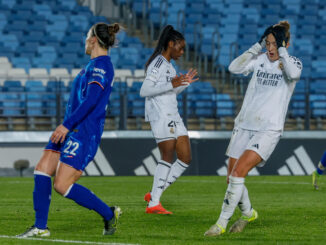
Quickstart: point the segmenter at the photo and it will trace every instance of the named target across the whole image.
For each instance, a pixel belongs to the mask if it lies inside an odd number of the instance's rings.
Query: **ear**
[[[168,46],[169,48],[173,48],[174,46],[174,42],[173,41],[169,41]]]
[[[288,42],[286,46],[287,50],[289,48],[290,44],[290,42]]]
[[[95,44],[96,42],[96,37],[94,36],[90,38],[90,40],[91,44]]]

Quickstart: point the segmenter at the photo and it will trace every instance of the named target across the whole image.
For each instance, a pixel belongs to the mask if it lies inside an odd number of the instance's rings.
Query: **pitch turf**
[[[161,199],[163,206],[175,213],[170,216],[162,216],[150,214],[145,214],[145,203],[142,196],[151,188],[152,177],[84,177],[78,182],[89,188],[103,200],[110,205],[119,205],[123,211],[119,227],[115,235],[102,237],[101,233],[103,226],[101,218],[95,212],[87,210],[53,192],[48,224],[51,230],[51,239],[99,242],[107,243],[158,244],[262,244],[326,244],[326,178],[321,176],[321,188],[318,192],[312,189],[310,176],[292,177],[269,176],[248,177],[246,183],[253,206],[259,212],[259,219],[247,226],[243,233],[237,234],[224,234],[220,237],[203,237],[204,232],[216,221],[220,210],[226,188],[225,177],[208,176],[200,177],[188,177],[181,178],[164,193]],[[28,227],[33,224],[34,216],[32,199],[33,183],[33,178],[0,178],[0,235],[13,236],[24,231]],[[11,238],[0,238],[0,244],[62,244],[64,243],[26,240],[19,240]],[[229,227],[240,215],[238,209],[230,222]]]

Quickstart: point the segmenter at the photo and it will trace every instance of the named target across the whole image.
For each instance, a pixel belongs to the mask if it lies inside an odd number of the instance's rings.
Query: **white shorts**
[[[169,119],[159,119],[161,120],[150,121],[150,123],[153,135],[157,143],[173,139],[177,139],[180,136],[188,136],[188,133],[186,128],[182,120],[178,121],[176,121]]]
[[[229,145],[226,152],[227,156],[237,159],[243,154],[245,150],[251,150],[256,152],[263,160],[258,166],[260,167],[264,166],[266,162],[274,150],[281,137],[281,132],[271,131],[255,131],[238,128],[234,128]]]

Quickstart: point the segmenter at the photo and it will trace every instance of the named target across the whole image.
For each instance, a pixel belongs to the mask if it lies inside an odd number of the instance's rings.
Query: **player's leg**
[[[42,236],[42,237],[50,235],[50,231],[47,227],[48,215],[51,198],[52,185],[51,182],[51,177],[55,174],[59,159],[60,154],[58,152],[47,150],[45,150],[40,160],[36,166],[34,172],[34,182],[33,201],[35,213],[35,222],[33,226],[29,228],[26,232],[17,236],[21,237]]]
[[[229,177],[229,182],[222,207],[222,211],[215,225],[214,225],[204,234],[207,236],[216,236],[224,233],[227,226],[228,222],[232,216],[236,207],[241,199],[244,187],[245,177],[250,170],[261,162],[262,158],[255,152],[250,150],[246,150],[236,162],[233,168]]]
[[[319,189],[318,182],[318,178],[319,180],[320,175],[322,175],[324,170],[325,170],[326,166],[326,151],[325,151],[319,163],[318,164],[317,168],[312,174],[312,183],[315,189]]]
[[[242,217],[235,222],[231,227],[229,231],[230,232],[241,232],[245,227],[246,223],[250,222],[258,218],[258,214],[257,211],[252,208],[248,193],[248,191],[245,185],[244,186],[243,191],[241,197],[239,201],[238,206],[241,211],[242,215]],[[227,183],[229,183],[229,177],[237,160],[237,159],[230,157],[228,163]]]
[[[175,149],[176,141],[175,139],[167,140],[157,143],[161,154],[161,160],[159,161],[154,174],[154,177],[150,200],[146,209],[146,213],[152,213],[167,214],[172,213],[165,210],[160,204],[160,198],[163,192],[167,177],[170,171],[171,163],[173,160]]]
[[[111,208],[95,195],[95,194],[85,187],[76,183],[75,182],[79,179],[82,174],[82,170],[78,170],[67,164],[61,162],[58,168],[56,176],[54,182],[54,189],[60,194],[67,198],[71,199],[80,205],[91,210],[93,210],[103,217],[105,225],[104,235],[113,234],[116,228],[116,223],[121,211],[119,207],[113,207]]]
[[[181,176],[188,167],[191,161],[191,150],[189,137],[186,135],[182,136],[177,137],[176,148],[177,160],[173,163],[165,184],[164,189],[165,190]]]

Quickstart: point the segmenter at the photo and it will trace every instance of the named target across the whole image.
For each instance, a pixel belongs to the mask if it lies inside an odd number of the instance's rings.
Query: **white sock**
[[[244,184],[242,195],[238,204],[239,207],[242,213],[242,215],[249,217],[253,216],[252,215],[252,208],[248,193],[248,191],[245,185]]]
[[[216,222],[223,227],[225,229],[228,223],[230,218],[231,218],[238,203],[242,195],[244,184],[244,178],[242,177],[237,177],[229,176],[229,184],[227,189],[222,207],[222,210],[219,218]]]
[[[171,167],[171,164],[165,161],[161,160],[158,163],[158,164],[155,171],[152,189],[151,194],[151,200],[148,205],[148,207],[152,207],[158,205],[160,200],[160,198],[163,192],[165,183]]]
[[[185,163],[178,159],[177,159],[172,166],[168,176],[164,187],[164,191],[173,183],[179,178],[188,167],[189,165]]]

